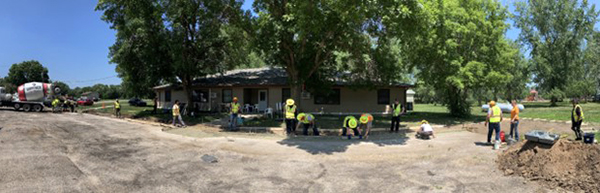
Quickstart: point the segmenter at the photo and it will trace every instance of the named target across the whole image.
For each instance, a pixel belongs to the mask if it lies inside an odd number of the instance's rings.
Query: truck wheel
[[[14,108],[17,112],[21,107],[20,104],[16,103],[15,105],[14,103]]]
[[[27,104],[24,104],[23,106],[23,110],[27,112],[30,112],[31,110],[31,105]]]
[[[33,107],[33,111],[36,112],[41,112],[43,108],[41,105],[34,105]]]

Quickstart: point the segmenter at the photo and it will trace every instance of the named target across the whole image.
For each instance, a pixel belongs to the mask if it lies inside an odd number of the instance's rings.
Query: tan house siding
[[[345,113],[356,114],[365,113],[365,112],[374,114],[389,113],[390,108],[388,104],[378,104],[377,101],[378,94],[377,89],[373,90],[353,90],[346,87],[336,87],[333,89],[340,89],[340,104],[332,105],[314,104],[314,96],[312,93],[310,99],[302,99],[299,110],[303,112],[311,112],[315,113],[321,111],[321,107],[325,113]],[[244,106],[244,88],[240,87],[233,88],[231,87],[221,87],[219,88],[211,88],[209,93],[216,93],[216,98],[210,97],[210,102],[211,108],[219,110],[220,106],[224,105],[222,98],[223,89],[232,89],[232,97],[237,97],[241,105]],[[178,100],[182,102],[186,102],[185,92],[182,90],[171,90],[171,102],[165,102],[165,90],[156,90],[157,95],[159,96],[158,107],[169,109],[172,107],[174,101]],[[284,101],[282,98],[282,89],[288,87],[275,86],[263,88],[267,90],[268,102],[268,106],[275,110],[276,104]],[[382,88],[390,90],[390,96],[389,100],[392,104],[397,97],[401,104],[406,104],[406,88],[398,87]]]
[[[325,113],[337,113],[339,112],[361,114],[366,112],[376,114],[387,113],[389,110],[389,104],[385,105],[377,103],[377,90],[354,90],[342,87],[340,90],[340,104],[335,105],[323,104],[314,104],[314,95],[311,95],[310,99],[303,99],[299,110],[306,112],[319,112],[322,108]],[[392,103],[396,97],[399,99],[400,103],[404,103],[405,99],[405,88],[396,88],[390,88],[390,103]]]

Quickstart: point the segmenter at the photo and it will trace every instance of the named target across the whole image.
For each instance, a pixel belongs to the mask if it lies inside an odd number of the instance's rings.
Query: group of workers
[[[306,136],[309,135],[309,130],[312,130],[312,134],[319,137],[320,133],[316,123],[316,117],[310,113],[299,112],[294,100],[292,99],[287,99],[283,109],[285,117],[286,133],[288,135],[296,135],[296,130],[302,127],[303,129],[302,134]],[[342,136],[351,139],[353,135],[359,138],[357,139],[368,139],[373,124],[374,118],[371,114],[365,113],[357,118],[351,115],[344,118],[342,125]],[[390,132],[398,132],[400,125],[400,117],[405,111],[402,105],[400,105],[397,98],[392,106],[392,123],[390,128]],[[237,97],[234,97],[230,105],[230,114],[229,129],[233,131],[238,130],[237,125],[239,113],[241,112]],[[421,127],[417,134],[424,137],[434,136],[432,128],[427,121],[423,120]],[[349,129],[354,132],[350,134]]]
[[[51,104],[53,108],[53,112],[61,112],[65,110],[70,110],[70,112],[75,112],[75,108],[77,105],[77,103],[75,101],[71,100],[70,99],[68,95],[65,95],[63,99],[59,99],[59,97],[54,98],[54,99]]]
[[[501,128],[500,124],[503,119],[502,114],[502,110],[496,105],[495,101],[489,101],[489,108],[485,124],[488,128],[487,143],[491,144],[492,133],[495,132],[495,138],[496,142],[500,142],[500,134]],[[576,140],[583,140],[583,133],[581,127],[584,117],[584,112],[577,99],[571,101],[573,106],[571,113],[571,120],[572,124],[571,129],[575,132]],[[519,123],[519,115],[520,111],[515,100],[512,100],[512,107],[510,118],[510,130],[509,137],[516,141],[520,140],[518,129]]]

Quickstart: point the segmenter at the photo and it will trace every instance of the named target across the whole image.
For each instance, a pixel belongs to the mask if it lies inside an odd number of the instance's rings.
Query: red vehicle
[[[77,102],[78,105],[86,106],[90,106],[93,105],[94,101],[92,99],[86,98],[80,98]]]

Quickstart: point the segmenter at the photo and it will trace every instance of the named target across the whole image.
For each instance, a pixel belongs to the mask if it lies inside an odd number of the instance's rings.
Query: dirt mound
[[[560,187],[568,190],[577,192],[581,191],[586,192],[600,192],[600,146],[585,144],[561,139],[552,146],[531,142],[522,142],[511,147],[499,155],[497,162],[501,170],[507,175],[519,175],[530,180],[536,180],[551,187]]]

